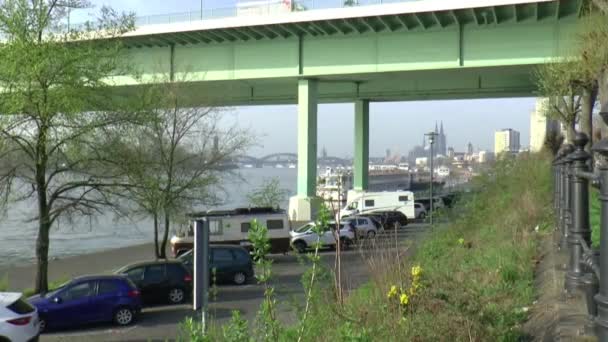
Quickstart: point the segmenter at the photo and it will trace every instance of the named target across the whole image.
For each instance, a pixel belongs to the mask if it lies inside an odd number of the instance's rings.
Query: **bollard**
[[[601,157],[600,163],[596,168],[598,171],[598,181],[600,188],[599,198],[601,205],[600,234],[599,278],[599,288],[598,293],[595,297],[598,315],[596,321],[599,341],[608,341],[608,162],[608,139],[602,139],[593,146],[592,151],[599,153]]]
[[[568,233],[566,237],[569,249],[570,259],[568,270],[566,274],[565,287],[568,293],[573,294],[578,290],[583,290],[583,285],[582,280],[584,273],[582,262],[583,260],[583,248],[580,241],[584,241],[587,245],[591,245],[591,234],[589,222],[589,187],[588,180],[583,174],[589,171],[588,161],[591,156],[584,149],[589,140],[584,133],[577,133],[574,139],[575,151],[567,156],[570,166],[570,171],[568,175],[569,190],[570,196],[570,219],[567,225]]]
[[[567,242],[567,236],[571,220],[570,205],[570,194],[571,190],[570,183],[570,166],[571,162],[567,156],[575,150],[571,144],[566,144],[563,151],[564,155],[562,158],[561,168],[562,180],[562,184],[561,186],[562,190],[561,213],[562,211],[561,220],[561,227],[560,249],[564,250],[568,247]]]

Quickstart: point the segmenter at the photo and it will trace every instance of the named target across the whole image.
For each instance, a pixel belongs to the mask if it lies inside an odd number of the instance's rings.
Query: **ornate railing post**
[[[561,165],[562,182],[561,185],[562,192],[561,209],[561,227],[560,249],[565,249],[568,247],[567,242],[569,227],[571,221],[570,202],[570,176],[570,166],[571,162],[567,156],[574,151],[574,147],[570,144],[566,144],[563,150],[563,154]]]
[[[589,172],[588,160],[592,157],[584,149],[588,141],[588,137],[583,133],[577,133],[574,140],[575,151],[570,154],[566,157],[570,162],[570,171],[568,175],[570,192],[570,220],[567,225],[568,229],[567,240],[570,256],[570,260],[568,270],[566,274],[565,285],[566,290],[571,294],[578,290],[583,290],[584,285],[583,280],[585,273],[583,267],[583,248],[580,241],[584,241],[587,245],[591,245],[591,233],[589,223],[589,181],[584,175]]]
[[[596,321],[599,341],[608,341],[608,139],[602,139],[593,146],[592,150],[601,155],[599,166],[597,167],[598,173],[598,181],[600,188],[599,198],[601,205],[600,232],[599,280],[599,292],[595,297],[598,315]]]

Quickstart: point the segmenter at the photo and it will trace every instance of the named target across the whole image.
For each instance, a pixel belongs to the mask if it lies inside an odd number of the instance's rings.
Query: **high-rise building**
[[[496,155],[505,152],[518,152],[520,148],[520,133],[517,131],[509,128],[501,130],[495,132],[495,147],[494,151]]]
[[[545,109],[549,104],[549,100],[546,98],[537,98],[535,109],[530,116],[530,150],[533,152],[537,152],[542,149],[548,134],[552,134],[559,133],[560,130],[559,123],[555,120],[546,117],[545,113]]]
[[[472,155],[474,152],[474,148],[471,142],[469,142],[467,146],[467,154]]]

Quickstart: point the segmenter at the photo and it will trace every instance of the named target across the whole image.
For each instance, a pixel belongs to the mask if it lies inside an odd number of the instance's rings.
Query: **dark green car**
[[[253,263],[252,258],[248,251],[240,246],[230,245],[211,245],[209,254],[210,260],[210,276],[212,276],[215,268],[215,277],[217,283],[233,283],[239,285],[245,284],[254,276]],[[190,250],[177,258],[193,273],[194,264],[193,257],[193,250]]]

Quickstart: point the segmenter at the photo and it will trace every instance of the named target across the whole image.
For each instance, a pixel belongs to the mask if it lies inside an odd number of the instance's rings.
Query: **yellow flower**
[[[465,240],[463,239],[465,238],[460,238],[459,240],[458,238],[458,243],[461,245],[463,245]]]
[[[387,296],[388,298],[392,298],[394,297],[398,294],[398,290],[396,286],[394,284],[390,289],[388,293],[387,292]]]
[[[400,297],[400,301],[401,305],[405,306],[406,305],[409,303],[409,298],[407,294],[406,293],[402,293]]]
[[[411,273],[413,277],[417,277],[421,275],[422,271],[422,268],[418,265],[413,267],[412,266]]]

